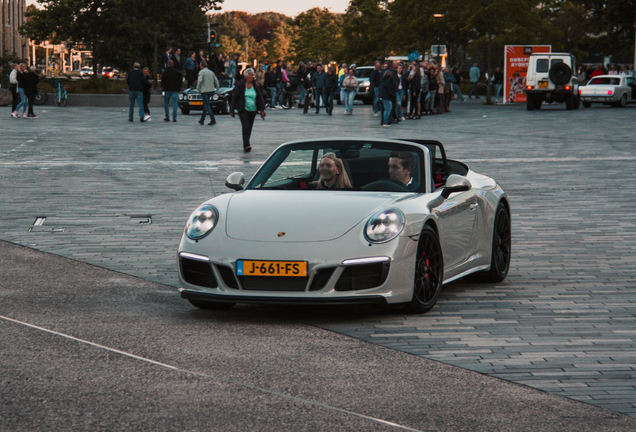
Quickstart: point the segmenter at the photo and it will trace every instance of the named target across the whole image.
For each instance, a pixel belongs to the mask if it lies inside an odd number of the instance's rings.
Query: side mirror
[[[441,194],[444,198],[448,198],[452,193],[461,192],[470,190],[472,186],[469,180],[465,177],[455,174],[451,174],[448,178],[444,187]]]
[[[243,172],[236,172],[229,175],[226,180],[225,185],[229,188],[234,190],[239,191],[244,189],[243,185],[245,181]]]

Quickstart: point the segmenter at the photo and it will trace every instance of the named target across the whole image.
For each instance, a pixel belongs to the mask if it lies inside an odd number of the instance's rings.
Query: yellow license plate
[[[539,88],[548,88],[548,82],[539,82]]]
[[[202,106],[203,104],[202,100],[201,102],[196,101],[194,102],[190,102],[190,105],[193,106]]]
[[[236,268],[238,276],[277,276],[300,277],[307,277],[307,262],[301,261],[264,261],[242,260],[238,260]]]

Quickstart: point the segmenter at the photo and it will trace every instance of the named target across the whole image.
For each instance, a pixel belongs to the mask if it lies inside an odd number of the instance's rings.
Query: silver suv
[[[578,86],[578,78],[576,74],[576,60],[573,55],[566,53],[534,53],[530,55],[526,80],[527,110],[540,109],[543,101],[550,102],[565,102],[567,110],[579,109],[580,104],[580,98]]]

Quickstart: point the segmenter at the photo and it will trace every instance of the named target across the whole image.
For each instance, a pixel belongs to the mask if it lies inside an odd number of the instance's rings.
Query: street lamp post
[[[441,19],[445,16],[442,14],[434,14],[434,18],[437,20],[438,24],[438,39],[437,50],[438,64],[438,68],[441,68],[441,62],[440,43],[441,23]]]

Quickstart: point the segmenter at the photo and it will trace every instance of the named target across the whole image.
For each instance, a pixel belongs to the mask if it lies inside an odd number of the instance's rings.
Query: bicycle
[[[61,106],[65,107],[67,103],[67,89],[65,86],[65,79],[56,79],[54,83],[55,87],[55,102],[57,106]]]

